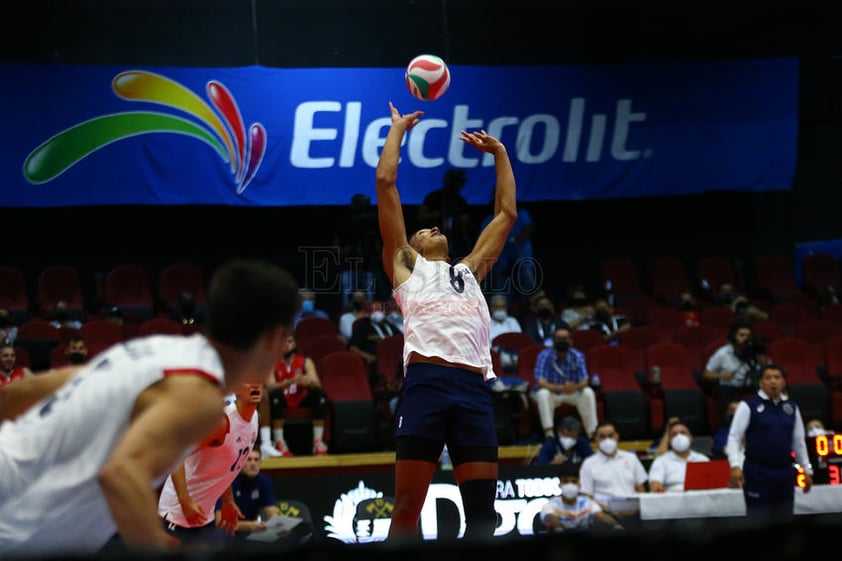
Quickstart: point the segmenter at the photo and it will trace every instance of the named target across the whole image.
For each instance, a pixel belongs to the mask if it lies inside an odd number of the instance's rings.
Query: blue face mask
[[[303,312],[308,313],[313,311],[314,309],[314,301],[312,300],[306,300],[302,301],[302,306],[301,308]]]

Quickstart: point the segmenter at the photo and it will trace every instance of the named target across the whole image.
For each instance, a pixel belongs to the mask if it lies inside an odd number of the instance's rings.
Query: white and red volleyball
[[[412,95],[421,101],[432,101],[441,97],[447,90],[450,84],[450,71],[443,59],[435,55],[427,54],[422,54],[411,60],[406,69],[405,78],[407,87]]]

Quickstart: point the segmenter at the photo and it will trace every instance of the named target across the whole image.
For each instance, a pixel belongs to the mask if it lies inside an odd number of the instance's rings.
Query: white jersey
[[[467,266],[461,262],[453,266],[445,261],[428,261],[418,253],[411,277],[394,289],[394,296],[404,318],[404,343],[403,356],[405,366],[412,351],[427,357],[438,357],[447,361],[482,368],[485,380],[495,379],[490,352],[490,314],[485,297],[476,278]]]
[[[0,556],[59,552],[64,555],[96,552],[115,534],[116,528],[96,477],[127,430],[136,399],[144,390],[170,375],[201,375],[222,386],[224,379],[223,367],[218,353],[200,333],[188,337],[156,335],[132,340],[114,346],[92,359],[79,373],[52,396],[47,397],[17,419],[0,424]]]
[[[206,517],[203,526],[213,522],[216,502],[240,472],[256,442],[258,433],[258,415],[256,410],[250,420],[243,419],[234,402],[224,408],[229,428],[222,445],[213,447],[208,446],[197,448],[184,461],[187,487],[190,497],[204,510]],[[170,475],[167,479],[161,492],[158,504],[158,514],[167,521],[182,527],[190,527],[184,515]]]

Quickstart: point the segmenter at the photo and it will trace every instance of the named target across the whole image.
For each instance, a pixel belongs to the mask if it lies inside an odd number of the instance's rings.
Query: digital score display
[[[814,484],[820,484],[839,485],[842,481],[842,434],[826,434],[806,438],[808,453],[814,471],[813,478]],[[799,475],[798,480],[799,486],[803,486],[803,471],[799,469]]]

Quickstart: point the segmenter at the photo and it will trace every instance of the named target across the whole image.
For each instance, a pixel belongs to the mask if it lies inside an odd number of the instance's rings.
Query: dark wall
[[[0,62],[218,66],[260,64],[270,66],[400,66],[420,52],[436,52],[455,64],[553,64],[780,56],[801,57],[801,119],[797,173],[792,191],[759,193],[714,193],[695,196],[527,205],[538,223],[535,245],[546,266],[548,280],[563,284],[593,276],[597,259],[612,253],[644,259],[656,253],[693,256],[720,253],[747,258],[754,253],[790,251],[797,241],[842,237],[836,210],[842,201],[840,190],[842,64],[833,56],[842,52],[839,2],[690,1],[526,0],[253,0],[16,0],[6,3],[0,29]],[[80,261],[100,268],[112,262],[141,259],[156,263],[186,257],[211,263],[230,255],[275,255],[303,275],[300,247],[329,243],[330,228],[344,207],[276,208],[189,207],[114,207],[59,209],[9,209],[3,213],[6,231],[21,233],[7,240],[7,258],[37,270],[46,260]],[[35,231],[46,234],[46,242],[34,239]],[[475,209],[479,221],[486,209]]]

